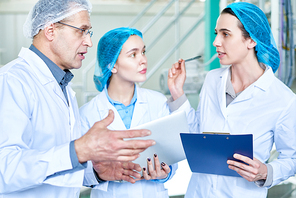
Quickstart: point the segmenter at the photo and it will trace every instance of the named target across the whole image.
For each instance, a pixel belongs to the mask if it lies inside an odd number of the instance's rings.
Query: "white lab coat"
[[[69,101],[69,107],[60,87],[47,66],[36,54],[27,48],[23,48],[19,53],[19,57],[0,69],[0,138],[0,198],[20,197],[24,198],[61,197],[79,197],[80,189],[83,182],[84,170],[73,171],[69,153],[69,141],[79,138],[81,135],[79,112],[74,91],[67,85],[67,90]]]
[[[229,132],[232,134],[253,134],[253,143],[254,157],[258,159],[262,162],[266,162],[269,158],[272,147],[274,142],[279,154],[279,159],[270,163],[273,169],[273,178],[272,187],[291,176],[295,175],[296,171],[296,96],[291,90],[275,77],[270,66],[267,71],[255,82],[246,89],[226,107],[226,99],[225,88],[227,78],[229,74],[229,68],[222,68],[210,71],[205,80],[200,96],[200,101],[197,111],[191,108],[187,100],[178,110],[186,110],[191,132],[199,132],[212,131]],[[209,174],[193,173],[186,194],[185,198],[194,198],[198,197],[203,198],[226,198],[230,197],[235,198],[266,197],[267,191],[267,187],[257,187],[254,182],[248,182],[245,178],[213,175]]]
[[[105,198],[109,197],[118,198],[122,198],[126,197],[131,198],[168,198],[168,193],[163,183],[158,183],[151,181],[142,180],[137,182],[134,184],[129,183],[107,182],[101,184],[91,191],[91,197]],[[166,103],[166,97],[158,92],[142,88],[136,86],[137,92],[137,99],[135,106],[131,123],[131,128],[165,116],[170,114],[169,108]],[[112,130],[125,130],[126,128],[119,114],[114,106],[109,101],[104,90],[89,102],[80,108],[82,131],[85,132],[97,121],[104,119],[108,114],[109,109],[114,110],[115,116],[114,121],[107,127]],[[174,174],[178,164],[174,164],[172,170],[171,178]]]

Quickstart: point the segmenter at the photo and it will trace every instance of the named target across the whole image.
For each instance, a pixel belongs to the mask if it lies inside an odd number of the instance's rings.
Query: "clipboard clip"
[[[210,134],[221,135],[219,134],[224,135],[230,135],[230,133],[224,132],[203,132],[203,134]]]

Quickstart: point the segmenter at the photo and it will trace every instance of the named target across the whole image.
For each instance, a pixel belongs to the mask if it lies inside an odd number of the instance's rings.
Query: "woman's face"
[[[142,38],[136,35],[133,35],[129,37],[129,38],[124,44],[120,53],[118,57],[117,61],[112,70],[113,76],[112,78],[116,78],[122,82],[125,81],[134,83],[135,82],[142,82],[146,80],[147,62],[147,58],[145,54],[145,46],[143,41]]]
[[[221,65],[225,65],[238,64],[244,61],[250,51],[250,44],[252,41],[250,38],[246,39],[243,36],[241,31],[238,26],[238,20],[236,17],[229,14],[221,14],[218,19],[216,25],[215,31],[216,37],[213,44],[216,48]]]

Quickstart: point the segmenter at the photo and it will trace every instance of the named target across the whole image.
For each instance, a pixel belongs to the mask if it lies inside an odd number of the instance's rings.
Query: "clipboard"
[[[180,137],[180,132],[189,132],[186,114],[185,111],[177,112],[172,114],[150,122],[138,126],[131,129],[149,129],[152,133],[150,136],[138,138],[132,138],[135,139],[152,139],[156,141],[156,144],[148,148],[139,155],[141,156],[132,162],[139,164],[142,167],[147,167],[147,157],[153,159],[153,155],[156,153],[158,156],[160,163],[164,162],[169,165],[171,165],[185,159],[186,158]]]
[[[233,154],[237,153],[248,157],[253,159],[253,134],[236,134],[232,135],[228,134],[210,133],[204,133],[200,134],[194,133],[181,133],[180,135],[189,166],[192,172],[211,174],[228,176],[241,177],[237,172],[228,168],[227,160],[237,160],[233,158]]]

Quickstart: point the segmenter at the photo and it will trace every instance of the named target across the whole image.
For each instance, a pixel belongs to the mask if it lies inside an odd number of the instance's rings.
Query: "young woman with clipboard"
[[[186,76],[185,65],[183,59],[173,65],[169,72],[168,85],[174,101],[170,105],[172,109],[183,109],[187,112],[190,125],[190,131],[194,132],[215,131],[223,131],[232,134],[253,134],[253,147],[254,155],[253,159],[235,153],[234,158],[242,161],[246,164],[231,160],[225,161],[233,171],[235,171],[243,177],[233,177],[200,173],[193,173],[185,197],[190,198],[203,197],[236,198],[248,198],[252,197],[261,198],[266,197],[268,188],[273,186],[296,174],[296,98],[295,94],[274,75],[279,66],[280,60],[279,53],[276,46],[265,14],[255,5],[245,2],[231,3],[222,11],[215,28],[216,37],[213,43],[217,50],[219,60],[222,65],[230,65],[229,67],[216,69],[209,72],[206,77],[200,95],[200,100],[197,110],[192,109],[182,89]],[[267,163],[274,142],[279,155],[277,160]],[[177,107],[174,102],[182,103]]]

